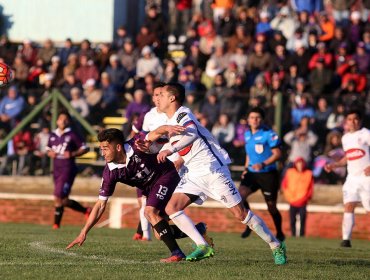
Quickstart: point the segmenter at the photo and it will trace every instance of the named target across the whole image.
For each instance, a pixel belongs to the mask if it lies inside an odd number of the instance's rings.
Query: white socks
[[[343,216],[342,227],[342,236],[343,240],[350,240],[351,238],[352,230],[354,226],[354,213],[346,212],[345,212]]]
[[[169,216],[169,217],[177,227],[196,243],[197,247],[199,245],[207,245],[207,243],[199,232],[194,225],[194,224],[190,218],[182,211],[179,211],[175,213]]]
[[[247,216],[243,222],[242,220],[242,223],[248,225],[250,228],[252,230],[259,236],[267,243],[268,243],[271,249],[274,249],[280,246],[280,243],[276,238],[270,231],[268,227],[266,225],[263,220],[256,215],[250,210],[249,210]]]
[[[149,222],[146,218],[144,214],[144,210],[146,205],[146,197],[144,196],[140,199],[142,199],[142,205],[139,211],[141,227],[142,227],[143,234],[143,238],[145,238],[148,240],[152,239],[151,238],[151,226]]]

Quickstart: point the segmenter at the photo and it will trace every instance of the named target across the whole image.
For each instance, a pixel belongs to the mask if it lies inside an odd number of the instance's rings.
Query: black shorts
[[[276,171],[266,172],[263,173],[247,172],[241,182],[241,187],[246,187],[250,188],[254,192],[261,188],[262,192],[266,201],[276,201],[278,192],[280,187],[280,180],[279,173],[276,169]]]

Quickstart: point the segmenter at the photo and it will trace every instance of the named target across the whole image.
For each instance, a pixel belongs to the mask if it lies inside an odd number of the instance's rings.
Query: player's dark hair
[[[362,112],[357,108],[351,108],[353,109],[349,109],[345,114],[345,117],[347,117],[347,116],[352,114],[356,114],[361,121],[363,117],[362,114]]]
[[[106,129],[102,131],[98,134],[98,141],[100,142],[107,141],[108,143],[115,142],[120,143],[124,143],[125,139],[123,134],[121,130],[113,128],[109,128],[111,129]]]
[[[260,107],[254,107],[250,109],[248,113],[248,118],[251,113],[256,113],[260,114],[261,118],[263,119],[265,118],[265,114],[264,110]]]
[[[167,83],[161,82],[155,82],[153,86],[153,90],[160,87],[164,87],[166,84]]]
[[[67,110],[60,110],[58,114],[58,118],[60,115],[64,115],[68,117],[67,118],[71,121],[71,116],[68,112]]]
[[[170,92],[176,99],[181,106],[184,103],[185,99],[185,89],[181,84],[177,83],[167,83],[166,85],[168,92]]]

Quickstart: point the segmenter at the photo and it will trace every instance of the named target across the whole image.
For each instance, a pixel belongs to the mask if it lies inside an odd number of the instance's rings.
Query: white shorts
[[[345,182],[343,186],[343,203],[345,204],[351,202],[361,202],[363,206],[366,210],[368,212],[370,212],[370,176],[354,176],[348,175]]]
[[[200,197],[195,203],[201,205],[209,196],[213,199],[222,203],[225,207],[230,208],[236,205],[241,202],[241,197],[236,187],[231,178],[230,172],[227,166],[224,166],[209,174],[202,176],[191,177],[191,171],[184,174],[179,184],[173,193],[182,193],[195,195]]]

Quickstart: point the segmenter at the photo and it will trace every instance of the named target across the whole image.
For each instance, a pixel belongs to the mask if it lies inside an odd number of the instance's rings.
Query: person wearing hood
[[[25,106],[25,102],[24,98],[20,95],[19,96],[18,90],[16,86],[11,86],[8,90],[7,95],[1,100],[0,105],[0,129],[4,129],[7,131],[14,127],[15,126],[17,117],[19,117],[23,110]]]
[[[292,236],[295,237],[296,235],[296,219],[299,214],[299,236],[302,237],[305,235],[305,225],[307,213],[306,207],[313,194],[314,178],[311,170],[307,169],[306,162],[302,157],[298,157],[294,162],[294,165],[286,171],[285,175],[282,181],[282,187],[285,199],[290,205],[290,223]]]

